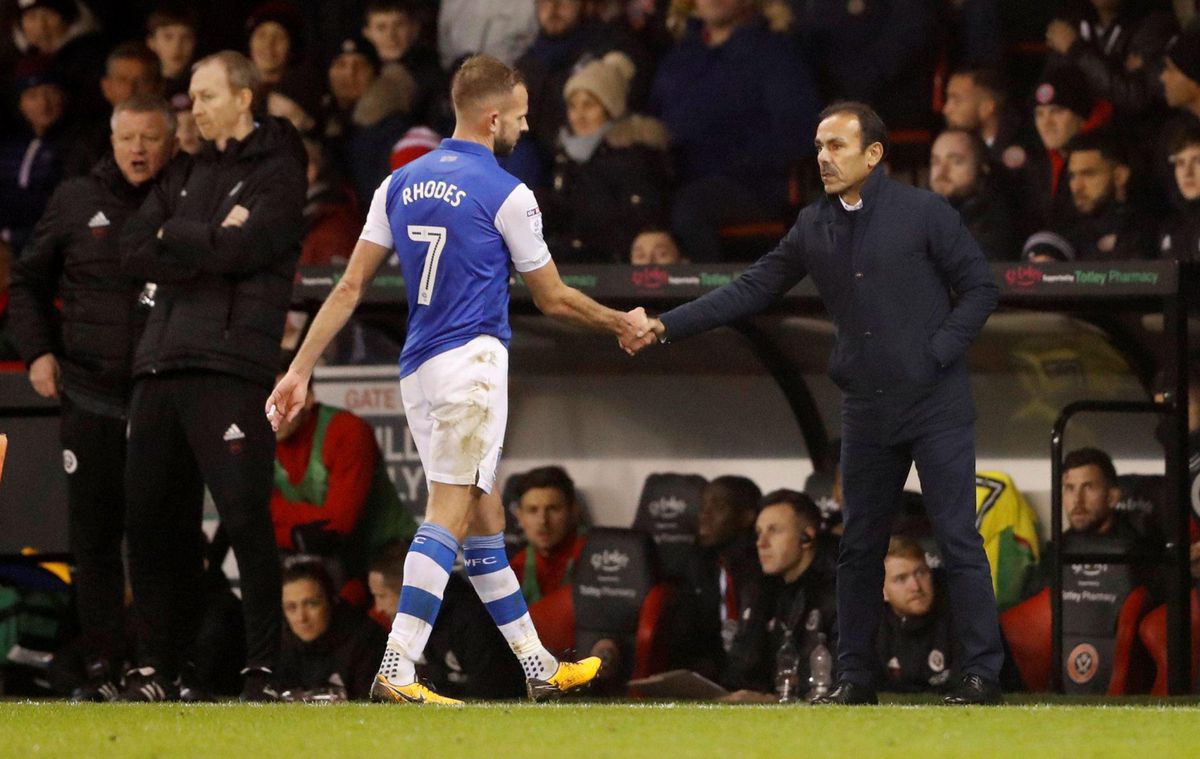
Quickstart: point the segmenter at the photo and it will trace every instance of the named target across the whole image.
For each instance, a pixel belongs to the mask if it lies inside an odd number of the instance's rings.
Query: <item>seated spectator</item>
[[[1046,263],[1076,261],[1076,253],[1072,243],[1061,235],[1044,229],[1028,237],[1022,247],[1022,259],[1034,263]]]
[[[1169,157],[1172,148],[1181,131],[1196,126],[1200,118],[1200,24],[1192,24],[1174,39],[1163,58],[1163,68],[1159,78],[1163,87],[1163,94],[1167,105],[1174,110],[1171,117],[1161,126],[1151,166],[1157,174],[1164,196],[1178,203],[1179,198],[1175,190],[1175,179],[1170,173],[1171,168]]]
[[[255,94],[261,96],[280,85],[285,76],[297,73],[303,59],[304,32],[303,19],[298,9],[291,3],[284,0],[269,0],[255,7],[246,21],[248,54],[260,76],[260,91]]]
[[[1100,132],[1076,135],[1067,146],[1069,187],[1075,212],[1073,221],[1062,229],[1066,238],[1070,239],[1079,260],[1090,261],[1150,258],[1154,252],[1153,223],[1128,202],[1131,169],[1128,161],[1112,138]]]
[[[886,608],[881,620],[877,645],[879,656],[881,690],[897,692],[918,692],[939,691],[950,681],[957,651],[952,636],[950,615],[942,596],[936,589],[933,575],[922,548],[912,539],[898,536],[891,538],[884,562],[885,574],[883,593]]]
[[[664,121],[671,136],[675,167],[681,186],[672,205],[672,229],[686,257],[699,263],[721,259],[719,231],[725,226],[786,218],[791,196],[790,176],[803,158],[810,156],[819,105],[813,78],[792,41],[769,31],[753,0],[703,0],[695,9],[701,20],[660,63],[651,91],[648,112]]]
[[[457,698],[495,699],[525,696],[525,680],[523,671],[471,584],[458,571],[450,574],[438,616],[425,649],[424,662],[418,669],[420,676],[429,679],[438,692]],[[389,630],[397,610],[407,549],[405,543],[393,543],[386,547],[371,565],[368,580],[374,601],[370,616],[384,629]]]
[[[1024,148],[1019,145],[1020,117],[1008,104],[1008,92],[998,72],[992,69],[969,68],[956,71],[948,79],[942,113],[948,127],[976,133],[984,142],[994,163],[1012,169],[1020,168],[1025,160]]]
[[[413,77],[415,84],[412,111],[414,118],[420,122],[443,127],[452,127],[453,114],[448,102],[448,79],[438,61],[437,52],[422,43],[422,15],[415,0],[370,0],[366,4],[362,34],[374,48],[384,68],[400,67]]]
[[[1046,32],[1046,43],[1053,55],[1082,72],[1095,95],[1112,103],[1120,119],[1128,121],[1145,114],[1157,103],[1157,79],[1160,72],[1162,56],[1169,42],[1178,31],[1178,22],[1168,10],[1145,12],[1142,4],[1126,0],[1091,0],[1087,3],[1078,3],[1078,12],[1063,14],[1050,22]]]
[[[331,560],[330,566],[339,581],[341,594],[354,603],[366,603],[366,592],[363,586],[370,560],[386,544],[396,539],[410,539],[417,529],[416,518],[403,506],[388,475],[371,426],[350,412],[316,402],[310,388],[305,405],[295,419],[282,422],[276,436],[275,484],[271,498],[271,512],[277,544],[282,551],[312,554]]]
[[[651,228],[642,231],[634,239],[629,250],[629,263],[634,266],[657,265],[663,266],[689,262],[683,258],[678,246],[668,230]]]
[[[50,59],[54,76],[71,96],[71,115],[87,118],[98,115],[104,110],[97,85],[109,46],[99,33],[94,15],[81,13],[81,5],[75,0],[22,0],[9,5],[16,7],[14,37],[15,44],[0,63],[0,70],[6,76],[17,67],[16,59],[25,55],[40,56]]]
[[[725,657],[732,644],[743,612],[752,606],[761,581],[761,573],[755,549],[754,523],[761,496],[759,488],[748,478],[728,475],[712,479],[704,489],[698,519],[696,543],[700,550],[691,563],[687,576],[687,586],[682,589],[679,598],[678,620],[668,645],[669,669],[688,668],[714,679],[724,670]]]
[[[1018,241],[1014,228],[1014,222],[1006,200],[996,189],[992,180],[986,145],[976,134],[960,129],[949,129],[942,132],[932,144],[929,183],[931,190],[947,199],[959,212],[965,225],[990,261],[1015,260],[1018,253]]]
[[[169,102],[175,114],[178,126],[176,134],[180,150],[189,155],[195,155],[201,148],[202,139],[192,111],[192,101],[188,93],[179,93],[172,97]]]
[[[147,18],[146,46],[158,56],[163,83],[163,93],[168,99],[188,91],[190,80],[191,66],[194,61],[199,20],[195,10],[179,2],[166,2],[159,5]]]
[[[490,55],[511,66],[528,50],[536,37],[539,29],[535,2],[515,2],[498,5],[492,0],[440,0],[437,23],[439,59],[443,70],[452,72],[465,57],[476,54]]]
[[[584,541],[579,532],[579,508],[573,481],[561,467],[549,466],[532,470],[520,476],[516,494],[518,501],[516,516],[528,542],[526,547],[516,554],[510,563],[521,584],[522,593],[528,603],[534,603],[543,596],[565,585],[570,585],[574,565],[582,550]]]
[[[358,700],[368,698],[381,653],[386,643],[386,634],[363,614],[338,598],[329,574],[318,560],[298,560],[285,565],[282,574],[282,609],[287,625],[282,637],[278,667],[274,674],[275,686],[284,700],[307,701],[329,701]]]
[[[1035,90],[1035,125],[1039,141],[1037,146],[1028,150],[1027,159],[1019,170],[1025,203],[1022,215],[1033,230],[1068,222],[1074,215],[1066,169],[1067,157],[1065,151],[1070,140],[1080,133],[1093,110],[1095,102],[1082,75],[1073,68],[1057,68],[1045,72]]]
[[[769,702],[778,700],[773,691],[777,667],[776,656],[789,630],[799,656],[799,680],[802,689],[808,686],[810,656],[823,635],[836,664],[837,649],[835,582],[837,556],[832,542],[820,533],[821,513],[807,495],[789,490],[778,490],[764,496],[756,521],[757,553],[764,578],[758,598],[741,620],[729,651],[720,683],[733,692],[726,699],[738,702]]]
[[[307,175],[308,183],[307,201],[303,210],[306,228],[299,266],[345,265],[356,243],[362,226],[361,215],[352,190],[339,176],[329,160],[323,144],[307,136],[304,140],[308,161]]]
[[[66,95],[60,81],[50,68],[50,61],[43,57],[28,57],[21,60],[16,71],[15,91],[18,97],[18,108],[24,123],[23,133],[10,135],[0,140],[0,239],[8,241],[18,259],[62,175],[62,123]]]
[[[416,85],[404,67],[393,66],[381,72],[379,59],[371,45],[364,39],[353,37],[343,41],[339,52],[331,61],[327,72],[329,91],[323,98],[321,134],[329,149],[332,162],[349,176],[359,202],[370,200],[381,181],[390,173],[391,149],[411,126],[410,114]]]
[[[544,214],[546,243],[558,262],[620,262],[629,249],[638,228],[665,221],[668,176],[666,128],[657,120],[625,111],[632,63],[623,53],[615,52],[583,66],[566,82],[561,98],[567,101],[568,123],[558,134],[551,186],[538,196]]]
[[[64,159],[65,176],[83,176],[110,150],[111,118],[114,109],[121,103],[136,95],[159,94],[162,86],[158,58],[140,42],[127,42],[117,46],[106,59],[104,76],[100,79],[100,90],[107,107],[101,115],[73,124],[67,137],[69,148]]]
[[[529,117],[530,135],[538,145],[542,159],[548,163],[559,147],[559,132],[568,122],[564,99],[565,85],[586,65],[617,49],[629,57],[631,70],[639,63],[649,64],[636,57],[628,40],[619,40],[615,28],[590,18],[584,0],[536,0],[539,32],[532,45],[517,62],[516,67],[524,77],[529,95]],[[635,74],[642,80],[647,75],[639,71],[631,71],[626,79],[631,80]],[[622,88],[627,95],[630,82],[626,81]],[[615,114],[609,113],[609,119],[620,118]]]
[[[1171,163],[1173,168],[1176,188],[1183,202],[1164,222],[1160,237],[1159,252],[1162,257],[1188,261],[1200,260],[1200,122],[1178,130],[1170,149]]]

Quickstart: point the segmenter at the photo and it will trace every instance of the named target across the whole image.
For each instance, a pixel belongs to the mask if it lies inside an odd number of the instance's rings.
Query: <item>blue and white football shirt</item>
[[[413,373],[424,361],[485,334],[496,337],[507,346],[512,336],[508,318],[508,266],[510,259],[519,273],[545,267],[551,257],[542,237],[542,218],[532,190],[501,168],[488,147],[469,141],[444,139],[439,148],[396,170],[383,182],[374,195],[361,238],[395,250],[405,279],[409,307],[407,336],[400,358],[401,378]]]

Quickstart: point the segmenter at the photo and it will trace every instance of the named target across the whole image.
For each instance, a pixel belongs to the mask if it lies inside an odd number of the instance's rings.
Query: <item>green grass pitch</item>
[[[1193,702],[1135,702],[1098,706],[1060,700],[1050,704],[1021,703],[992,708],[949,708],[927,703],[892,703],[877,707],[835,708],[778,705],[756,706],[568,702],[564,704],[475,704],[459,709],[366,704],[312,705],[171,704],[125,705],[0,702],[0,757],[18,759],[29,757],[247,757],[251,759],[331,757],[446,759],[461,757],[517,759],[607,757],[757,757],[873,759],[877,757],[998,757],[1086,759],[1105,757],[1156,759],[1200,756],[1200,708]]]

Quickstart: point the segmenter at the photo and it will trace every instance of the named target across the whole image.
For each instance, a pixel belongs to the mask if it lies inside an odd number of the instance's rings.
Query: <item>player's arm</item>
[[[595,331],[609,332],[623,338],[631,338],[636,328],[644,327],[644,312],[638,309],[628,314],[605,307],[578,290],[565,284],[562,280],[542,236],[540,210],[532,192],[523,184],[516,187],[497,213],[495,222],[509,250],[514,266],[523,278],[538,309],[547,316]]]
[[[292,419],[302,409],[307,392],[309,379],[316,362],[353,313],[378,270],[392,252],[393,243],[385,206],[390,177],[377,188],[363,230],[342,276],[323,303],[291,365],[266,402],[265,410],[274,430],[283,418]]]
[[[552,258],[542,268],[521,273],[529,289],[535,304],[542,313],[552,318],[597,331],[610,332],[618,336],[624,335],[628,328],[627,314],[604,306],[578,290],[567,285],[562,280]]]

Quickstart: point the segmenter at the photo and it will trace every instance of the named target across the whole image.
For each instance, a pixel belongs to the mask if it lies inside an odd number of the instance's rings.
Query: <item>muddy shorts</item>
[[[507,421],[507,385],[508,353],[504,345],[493,336],[480,336],[462,346],[434,356],[401,381],[401,392],[408,423],[428,482],[475,485],[488,494],[493,488]]]

